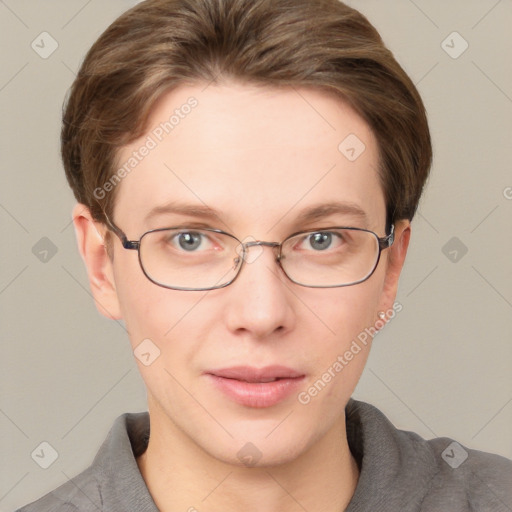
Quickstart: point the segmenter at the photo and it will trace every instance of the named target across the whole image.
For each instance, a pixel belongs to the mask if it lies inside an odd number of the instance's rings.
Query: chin
[[[211,456],[223,463],[242,468],[270,468],[287,464],[294,461],[303,451],[291,442],[289,446],[275,446],[273,443],[259,444],[248,441],[240,445],[226,447],[225,451],[220,447],[215,447],[215,452],[210,452]]]
[[[314,441],[310,428],[302,436],[299,427],[290,423],[278,433],[281,427],[275,428],[282,419],[264,423],[260,425],[250,425],[245,422],[235,428],[228,428],[234,437],[228,439],[225,435],[222,440],[218,439],[212,441],[212,437],[202,440],[201,447],[213,457],[221,462],[231,465],[240,467],[257,468],[274,467],[292,462],[305,452]]]

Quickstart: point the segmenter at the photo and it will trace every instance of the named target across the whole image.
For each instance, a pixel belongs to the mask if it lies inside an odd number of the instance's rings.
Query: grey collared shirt
[[[448,438],[438,438],[426,441],[415,433],[397,430],[379,410],[369,404],[351,399],[346,407],[347,435],[350,448],[360,468],[360,475],[355,493],[346,512],[467,512],[472,511],[491,512],[512,512],[512,461],[500,456],[468,449]],[[71,480],[35,502],[16,512],[159,512],[139,471],[136,459],[146,449],[149,437],[149,413],[128,413],[118,417],[90,467]]]

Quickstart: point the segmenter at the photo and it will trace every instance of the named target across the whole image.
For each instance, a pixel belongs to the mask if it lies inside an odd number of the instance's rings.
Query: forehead
[[[280,89],[231,83],[222,85],[199,85],[183,86],[163,96],[153,108],[148,131],[141,137],[119,151],[117,168],[124,167],[126,171],[117,191],[115,216],[137,229],[157,227],[143,224],[149,212],[155,209],[165,216],[164,206],[174,202],[210,208],[220,213],[225,227],[245,229],[244,224],[270,229],[278,224],[280,228],[300,217],[302,210],[324,203],[339,202],[357,207],[366,214],[367,227],[377,227],[385,218],[385,204],[378,174],[378,152],[375,137],[366,123],[356,112],[338,98],[319,90],[289,87]]]

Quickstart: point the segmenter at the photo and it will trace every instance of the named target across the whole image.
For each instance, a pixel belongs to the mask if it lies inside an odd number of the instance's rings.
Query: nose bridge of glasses
[[[260,245],[272,247],[277,247],[281,245],[280,243],[276,242],[256,241],[250,241],[242,244],[246,247],[256,246]]]
[[[280,248],[281,244],[277,242],[273,242],[259,241],[255,240],[257,241],[252,241],[246,242],[242,244],[245,248],[248,248],[254,246],[266,246],[270,247],[274,249],[276,248]]]
[[[276,255],[276,259],[279,260],[280,258],[280,253],[281,243],[275,242],[269,242],[256,240],[252,240],[241,244],[244,252],[248,252],[248,248],[256,246],[264,246],[271,247]]]

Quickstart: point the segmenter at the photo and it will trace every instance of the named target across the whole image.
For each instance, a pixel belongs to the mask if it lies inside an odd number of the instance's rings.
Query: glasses
[[[368,279],[374,272],[378,264],[382,250],[389,248],[394,242],[394,225],[391,225],[390,234],[381,238],[374,232],[364,229],[352,227],[331,227],[293,233],[281,242],[250,241],[243,243],[234,236],[218,229],[181,226],[156,229],[145,232],[138,241],[129,241],[124,233],[107,218],[109,227],[120,239],[125,249],[137,250],[140,266],[146,277],[156,285],[171,289],[190,291],[208,290],[226,287],[237,278],[245,262],[252,263],[260,254],[249,257],[249,247],[258,248],[261,254],[265,245],[274,250],[277,262],[289,280],[301,286],[316,288],[328,288],[355,285]]]

